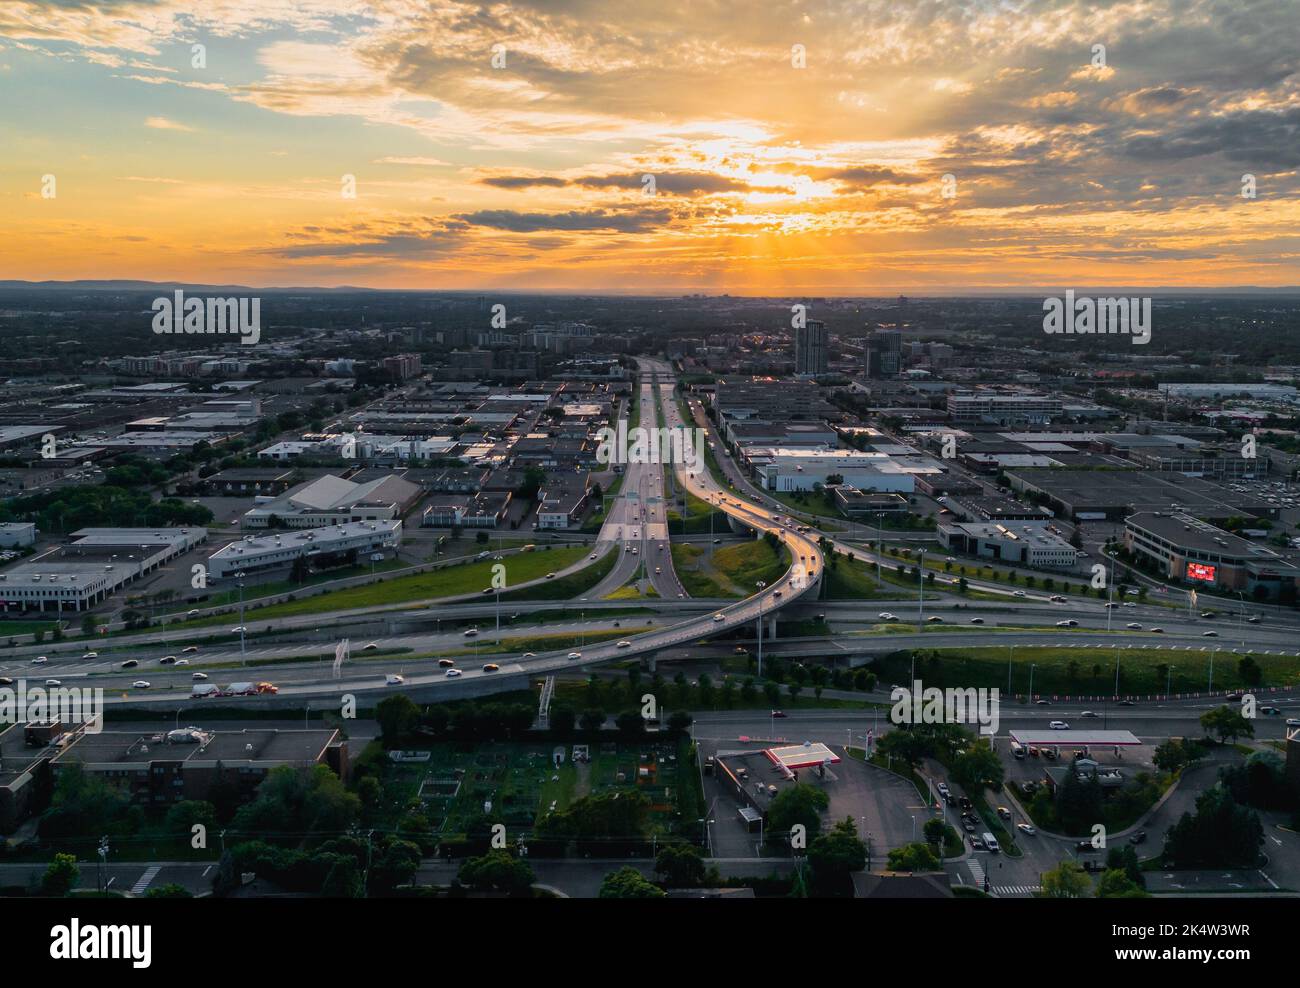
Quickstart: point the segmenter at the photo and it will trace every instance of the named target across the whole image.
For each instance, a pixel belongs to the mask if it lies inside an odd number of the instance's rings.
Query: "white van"
[[[982,839],[988,851],[992,853],[998,853],[1000,850],[999,844],[993,834],[987,832],[982,835]]]

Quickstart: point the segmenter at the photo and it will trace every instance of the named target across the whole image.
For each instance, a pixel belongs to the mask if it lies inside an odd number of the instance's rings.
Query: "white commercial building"
[[[1043,569],[1058,570],[1074,569],[1077,561],[1076,549],[1065,540],[1047,530],[1047,524],[1042,522],[1022,522],[994,523],[977,522],[973,523],[951,523],[940,525],[938,531],[940,542],[947,549],[991,559]]]
[[[36,528],[34,523],[25,523],[16,522],[0,524],[0,548],[24,548],[34,544],[36,535]]]
[[[228,579],[242,572],[249,574],[288,567],[300,558],[339,556],[357,552],[358,562],[364,554],[396,548],[401,544],[402,524],[401,520],[353,522],[297,532],[269,533],[258,536],[247,536],[218,550],[208,559],[208,577],[214,581]]]
[[[806,449],[775,447],[746,449],[745,456],[764,489],[781,492],[813,490],[817,484],[843,483],[865,491],[911,493],[915,486],[914,471],[885,453],[837,449]]]
[[[327,474],[276,497],[264,499],[243,515],[241,525],[247,528],[263,528],[279,526],[290,528],[313,528],[364,520],[398,520],[420,498],[420,487],[393,474],[364,483],[356,483],[334,475]]]

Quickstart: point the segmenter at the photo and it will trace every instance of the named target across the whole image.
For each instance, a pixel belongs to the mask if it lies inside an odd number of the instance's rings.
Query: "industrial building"
[[[270,532],[257,536],[247,536],[218,550],[208,560],[208,578],[213,581],[227,579],[241,572],[250,574],[289,567],[300,558],[319,561],[349,557],[360,559],[363,555],[397,548],[401,543],[403,527],[401,519],[381,519],[377,520],[348,522],[310,530],[280,533]]]
[[[1048,570],[1068,570],[1074,568],[1077,558],[1074,547],[1053,533],[1041,522],[996,523],[992,522],[941,523],[938,532],[940,542],[946,549],[989,559]]]
[[[419,486],[394,475],[387,475],[365,483],[356,483],[334,475],[326,475],[276,497],[261,502],[244,514],[240,525],[247,528],[268,528],[274,524],[290,528],[314,528],[365,520],[389,521],[401,518],[418,500],[422,493]]]

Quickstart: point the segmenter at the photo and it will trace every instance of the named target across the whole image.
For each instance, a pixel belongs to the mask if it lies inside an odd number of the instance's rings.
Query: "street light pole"
[[[245,575],[244,571],[240,571],[236,574],[238,582],[237,585],[239,590],[240,612],[240,642],[241,666],[245,664],[246,658],[245,635],[244,587],[243,578]]]
[[[918,578],[919,598],[918,621],[918,633],[923,632],[923,623],[924,617],[923,613],[924,599],[924,581],[925,577],[924,566],[925,551],[921,549],[919,556]]]

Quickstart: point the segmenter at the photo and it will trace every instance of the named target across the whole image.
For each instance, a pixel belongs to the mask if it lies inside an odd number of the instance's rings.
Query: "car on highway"
[[[478,629],[475,627],[471,627],[463,632],[463,637],[474,637],[478,635]]]
[[[536,653],[530,652],[525,652],[520,658],[526,659],[536,657]]]
[[[1281,711],[1280,708],[1269,706],[1264,706],[1259,708],[1259,712],[1269,715],[1280,715]]]
[[[1054,720],[1049,723],[1049,728],[1053,730],[1068,730],[1069,726],[1067,722],[1059,720]]]
[[[81,656],[82,660],[89,659],[93,659],[98,657],[98,653],[95,651],[88,651]]]
[[[462,674],[461,670],[454,668],[448,668],[444,674],[446,678],[453,678],[461,676]]]
[[[379,645],[375,642],[370,642],[363,646],[362,651],[369,651],[378,649]]]
[[[778,590],[774,592],[773,597],[778,598],[782,597],[782,591]]]
[[[137,659],[127,659],[120,664],[120,669],[136,668],[139,664]]]
[[[631,642],[627,640],[622,640],[617,643],[617,648],[626,648],[631,647]]]
[[[549,579],[554,579],[557,575],[553,572],[549,572],[551,573],[546,574],[546,579],[551,580]]]
[[[1010,820],[1012,816],[1010,809],[1004,806],[998,806],[996,810],[998,816],[1003,819]]]
[[[176,663],[177,659],[176,655],[168,655],[159,659],[159,663],[163,665],[170,665]]]
[[[1153,627],[1147,630],[1151,633],[1164,633],[1164,629],[1160,627]]]
[[[928,623],[943,623],[943,618],[939,616],[930,616],[927,620]]]
[[[1216,612],[1212,610],[1207,610],[1200,613],[1200,617],[1206,619],[1212,619],[1216,616]]]
[[[385,685],[400,685],[406,681],[402,675],[394,674],[388,674],[386,677]]]
[[[132,687],[136,689],[148,689],[152,686],[148,681],[142,680],[137,680],[132,683]]]
[[[970,619],[970,623],[974,625],[983,625],[985,622],[983,618],[976,617]]]
[[[1027,823],[1017,824],[1017,830],[1028,836],[1034,836],[1037,832],[1035,827]]]
[[[1284,724],[1288,727],[1300,727],[1300,718],[1287,718]]]
[[[239,634],[247,632],[247,626],[238,626],[231,629],[231,633]]]
[[[1096,851],[1099,849],[1094,846],[1091,840],[1084,840],[1077,842],[1075,846],[1078,853],[1091,853]]]
[[[10,686],[14,685],[14,680],[8,677],[0,676],[0,686]]]
[[[438,663],[441,668],[450,668],[455,666],[455,660],[451,658],[441,658]]]
[[[655,569],[655,573],[657,574],[661,574],[663,572],[662,571],[661,567],[656,567]]]
[[[893,621],[898,620],[896,616],[890,612],[880,612],[877,617],[883,621]]]
[[[199,672],[194,672],[192,675],[192,680],[197,681],[203,681],[208,679],[207,673]]]
[[[712,620],[715,622],[721,622],[725,620],[724,614],[719,613],[714,613]]]
[[[769,717],[779,719],[786,718],[788,715],[784,712],[780,710],[772,710]]]
[[[1013,597],[1023,598],[1027,596],[1025,591],[1021,590],[1017,590],[1012,593]]]
[[[1077,621],[1069,620],[1068,619],[1055,622],[1057,627],[1073,627],[1077,625]]]
[[[1210,630],[1202,633],[1202,637],[1218,637],[1218,632]]]
[[[47,679],[45,682],[45,686],[50,687],[56,687],[62,685],[60,680],[56,679]]]
[[[1054,594],[1048,599],[1052,602],[1063,603],[1067,602],[1067,599],[1064,595]]]
[[[946,797],[950,794],[950,789],[946,782],[940,782],[937,786],[937,790],[941,796]]]
[[[1136,608],[1137,604],[1131,601],[1127,601],[1122,604],[1123,607],[1128,608]]]
[[[1118,701],[1118,706],[1134,706],[1135,704],[1133,700],[1126,699]]]
[[[572,660],[576,660],[582,657],[580,652],[569,652],[566,659]]]
[[[1130,622],[1126,624],[1126,628],[1133,630],[1142,630],[1142,624],[1135,622]]]
[[[182,649],[182,653],[191,653],[196,652],[200,649],[198,645],[189,645]]]
[[[499,665],[492,663],[487,663],[482,666],[482,671],[486,673],[490,673],[499,671]]]
[[[1081,717],[1086,718],[1096,718],[1100,715],[1094,711],[1090,710],[1084,710],[1080,715]]]
[[[44,656],[39,656],[32,659],[30,664],[44,664],[48,663],[48,657]]]
[[[1261,622],[1261,617],[1258,615],[1253,615],[1247,618],[1248,623],[1256,624]]]
[[[589,556],[589,560],[593,560],[594,561],[597,557],[597,553],[593,553]]]
[[[1035,705],[1049,705],[1050,701],[1046,699],[1039,699],[1035,701]]]
[[[1148,834],[1144,831],[1137,831],[1129,837],[1129,842],[1135,845],[1143,843],[1147,838]]]

